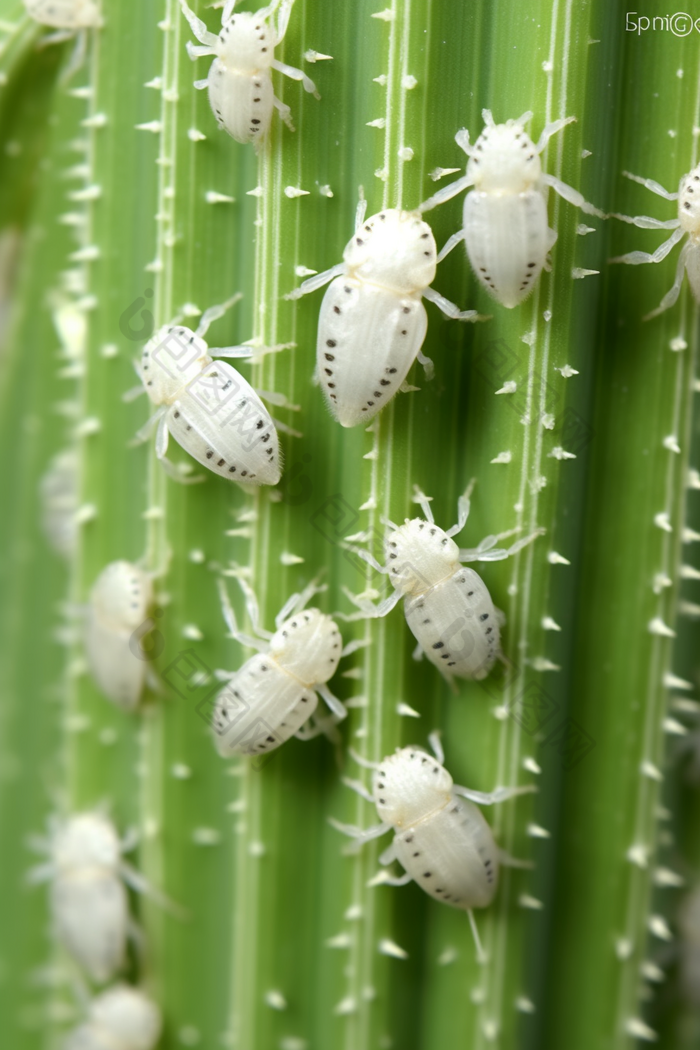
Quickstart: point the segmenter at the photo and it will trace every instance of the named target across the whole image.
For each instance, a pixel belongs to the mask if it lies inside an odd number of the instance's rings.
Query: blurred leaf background
[[[279,57],[315,78],[321,102],[275,73],[275,92],[292,108],[295,134],[275,118],[268,148],[259,155],[218,132],[205,94],[192,88],[210,60],[189,61],[184,44],[192,37],[176,0],[104,2],[106,27],[89,37],[86,62],[67,84],[62,78],[74,44],[47,46],[17,0],[0,0],[0,454],[2,461],[0,676],[0,1015],[16,1050],[58,1046],[73,1009],[69,963],[52,942],[44,889],[25,890],[26,835],[42,830],[48,815],[107,804],[120,829],[139,828],[138,868],[193,915],[182,923],[141,899],[132,900],[147,944],[129,969],[164,1010],[163,1048],[190,1046],[288,1050],[461,1047],[619,1049],[642,1039],[673,1049],[698,1045],[698,1017],[678,989],[685,948],[676,912],[700,865],[697,786],[690,777],[698,675],[698,538],[696,309],[686,288],[674,309],[643,325],[672,282],[678,252],[657,267],[608,267],[606,258],[635,249],[653,251],[664,235],[588,218],[551,193],[550,221],[559,233],[549,272],[523,306],[509,312],[484,296],[459,249],[440,266],[434,287],[462,306],[493,315],[486,325],[449,322],[431,305],[425,352],[435,360],[435,380],[410,373],[420,391],[397,397],[368,432],[335,426],[311,380],[320,292],[292,304],[281,297],[300,282],[297,267],[321,271],[342,259],[361,186],[371,214],[383,207],[413,207],[435,191],[434,169],[465,166],[453,134],[465,125],[476,139],[487,106],[498,123],[532,109],[534,140],[548,121],[573,114],[578,120],[551,139],[543,164],[602,209],[672,218],[676,208],[620,176],[626,169],[673,188],[697,160],[700,90],[697,34],[653,2],[631,17],[619,3],[394,0],[388,5],[297,0]],[[267,627],[288,596],[325,568],[324,610],[351,610],[344,594],[383,584],[340,545],[344,537],[366,530],[378,555],[383,520],[414,516],[413,484],[431,494],[436,521],[448,528],[469,478],[478,478],[462,546],[509,527],[548,532],[510,561],[483,567],[483,578],[508,619],[503,641],[509,664],[452,695],[431,664],[412,661],[414,642],[400,613],[351,628],[372,643],[345,662],[332,688],[352,705],[339,750],[322,739],[290,742],[260,768],[217,758],[205,718],[215,668],[236,669],[248,654],[226,637],[216,591],[216,572],[232,563],[248,567]],[[197,487],[177,486],[163,476],[151,446],[127,447],[149,412],[143,401],[122,403],[143,339],[187,304],[201,311],[240,290],[245,298],[211,328],[209,343],[223,347],[250,337],[298,345],[252,369],[255,385],[286,394],[302,411],[275,410],[304,437],[282,437],[286,471],[278,489],[251,496],[213,475]],[[476,916],[489,961],[478,967],[466,917],[425,897],[416,886],[368,888],[381,844],[349,857],[328,816],[368,826],[376,815],[341,784],[340,775],[360,776],[346,745],[375,760],[439,727],[454,780],[485,791],[498,784],[537,783],[539,792],[486,813],[501,847],[536,864],[532,870],[504,870],[495,905]],[[135,716],[116,710],[91,685],[79,641],[79,608],[108,560],[144,558],[160,578],[152,661],[167,683]],[[79,464],[79,541],[68,562],[51,550],[42,532],[39,482],[56,450],[73,447]],[[461,221],[462,196],[427,215],[440,246]],[[302,57],[309,48],[333,58],[310,65]],[[194,5],[213,30],[220,13]],[[194,666],[206,673],[196,688],[187,676]],[[242,597],[230,580],[231,598],[243,617]]]

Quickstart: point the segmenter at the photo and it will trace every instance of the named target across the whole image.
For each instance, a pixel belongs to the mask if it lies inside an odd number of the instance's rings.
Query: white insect
[[[474,273],[490,295],[507,308],[515,307],[531,293],[557,237],[556,232],[548,227],[546,199],[547,187],[551,187],[566,200],[589,214],[605,217],[604,213],[585,201],[580,193],[554,176],[543,172],[539,156],[552,136],[577,118],[563,118],[546,125],[536,147],[523,127],[532,117],[531,111],[497,126],[489,110],[483,109],[482,114],[486,126],[474,145],[470,146],[468,129],[461,129],[454,138],[469,157],[466,175],[442,189],[418,207],[421,212],[431,209],[473,186],[464,203],[462,230],[450,237],[438,256],[438,263],[463,239]]]
[[[85,812],[51,824],[49,839],[33,839],[34,847],[50,855],[49,861],[32,869],[28,879],[34,883],[51,879],[50,902],[53,921],[58,938],[94,982],[103,983],[111,979],[124,965],[126,940],[130,925],[127,894],[123,879],[135,890],[151,892],[148,885],[136,871],[124,862],[121,855],[135,844],[133,836],[121,841],[111,821],[100,812]]]
[[[417,213],[388,208],[364,221],[366,202],[362,200],[358,208],[355,234],[344,250],[344,262],[309,279],[285,298],[296,299],[332,281],[321,306],[317,342],[317,373],[332,414],[344,428],[368,423],[400,389],[416,357],[432,377],[432,362],[420,352],[427,330],[427,314],[421,298],[429,300],[450,318],[468,321],[486,320],[475,311],[463,311],[429,286],[435,278],[437,251],[432,231]]]
[[[40,482],[41,520],[43,531],[52,549],[65,558],[70,558],[75,551],[78,529],[76,514],[78,507],[78,459],[76,449],[68,448],[57,453],[50,462],[49,467]]]
[[[124,710],[134,710],[139,703],[148,671],[147,655],[141,646],[141,640],[155,626],[148,613],[153,601],[152,577],[138,566],[123,560],[109,563],[98,577],[91,591],[85,622],[85,648],[90,671],[97,685],[106,696]]]
[[[667,191],[659,183],[624,172],[626,177],[641,184],[656,194],[668,200],[678,201],[678,218],[665,221],[646,216],[632,217],[612,212],[613,217],[646,229],[673,229],[672,235],[652,253],[634,251],[611,259],[610,263],[627,263],[633,265],[662,262],[687,232],[688,238],[679,255],[674,283],[657,308],[644,316],[643,320],[651,319],[674,305],[678,298],[683,280],[684,271],[687,271],[691,291],[696,301],[700,302],[700,165],[681,178],[678,191],[673,193]]]
[[[274,59],[274,49],[282,40],[286,32],[294,0],[275,0],[258,11],[233,14],[236,0],[229,0],[211,6],[223,6],[221,32],[217,35],[208,31],[204,22],[196,16],[184,0],[180,0],[181,8],[201,46],[188,42],[187,49],[191,60],[204,56],[215,56],[207,78],[194,82],[197,89],[208,88],[210,104],[219,126],[240,143],[254,142],[256,149],[260,148],[269,131],[274,107],[290,129],[294,130],[290,108],[275,97],[270,73],[272,69],[301,82],[305,90],[320,98],[313,82],[302,71]],[[279,8],[277,28],[270,19]]]
[[[231,636],[242,644],[258,650],[237,672],[218,671],[216,675],[227,683],[217,696],[212,721],[216,746],[220,755],[228,757],[238,753],[258,755],[275,749],[294,735],[307,741],[347,716],[346,708],[330,691],[326,683],[333,675],[341,658],[364,645],[363,641],[351,642],[343,649],[340,632],[332,619],[315,608],[305,609],[306,604],[318,590],[313,582],[302,593],[292,595],[276,618],[274,634],[261,628],[256,598],[250,587],[239,577],[239,582],[246,596],[246,606],[256,638],[240,631],[223,582],[219,583],[223,614]],[[306,724],[316,710],[319,694],[333,713],[331,719],[315,718],[312,727]]]
[[[369,552],[358,548],[351,548],[378,572],[387,573],[395,591],[377,606],[349,595],[361,611],[347,619],[385,616],[403,597],[406,620],[418,643],[414,656],[426,655],[451,683],[453,678],[482,679],[488,674],[496,660],[502,657],[500,642],[500,628],[505,621],[504,614],[495,607],[485,584],[475,571],[464,566],[461,562],[480,561],[489,562],[502,560],[517,552],[545,531],[542,527],[504,549],[495,547],[498,541],[515,533],[517,529],[486,537],[476,548],[459,548],[452,537],[463,530],[469,514],[473,480],[458,502],[458,523],[446,531],[435,525],[429,498],[416,487],[415,501],[420,505],[426,520],[420,518],[408,519],[400,527],[388,521],[389,531],[384,542],[387,566],[380,565]]]
[[[146,441],[156,425],[156,454],[170,476],[181,482],[200,481],[201,477],[185,477],[166,456],[169,433],[197,461],[221,477],[247,485],[275,485],[281,477],[281,457],[275,425],[257,392],[232,366],[223,361],[212,361],[212,354],[220,357],[249,358],[277,348],[257,348],[244,345],[210,350],[203,338],[212,322],[241,297],[237,294],[225,303],[211,308],[204,313],[196,332],[180,324],[165,325],[146,344],[136,370],[151,401],[160,407],[135,437],[136,442]],[[265,398],[285,405],[285,398],[265,392]]]
[[[433,898],[452,907],[468,912],[479,954],[483,957],[471,909],[488,907],[496,894],[500,863],[516,866],[530,866],[506,856],[496,845],[490,827],[475,804],[489,805],[535,790],[533,786],[497,788],[492,793],[482,793],[455,784],[444,766],[444,756],[437,733],[429,737],[436,759],[419,747],[405,747],[386,757],[379,764],[368,762],[353,752],[353,757],[362,765],[373,770],[371,794],[359,781],[345,779],[345,783],[376,807],[381,823],[365,830],[330,819],[337,829],[363,843],[394,830],[393,842],[378,860],[383,866],[398,860],[406,873],[400,878],[381,873],[372,883],[399,886],[414,881]]]
[[[103,22],[99,4],[92,0],[24,0],[25,7],[32,18],[39,23],[58,29],[73,31],[84,28],[102,26]]]
[[[157,1006],[140,990],[125,984],[119,984],[99,994],[89,1003],[87,1020],[70,1032],[63,1046],[63,1050],[153,1050],[159,1038],[162,1025],[160,1012]]]

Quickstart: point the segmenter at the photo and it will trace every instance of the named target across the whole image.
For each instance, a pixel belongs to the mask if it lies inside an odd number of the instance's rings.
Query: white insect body
[[[270,72],[274,69],[302,83],[305,90],[320,98],[313,82],[302,71],[274,59],[274,49],[284,38],[294,0],[276,0],[258,11],[234,13],[236,0],[228,0],[223,5],[221,32],[217,35],[209,32],[204,22],[196,16],[184,0],[180,0],[181,8],[201,46],[187,42],[188,53],[193,60],[202,56],[215,56],[207,78],[194,82],[197,89],[208,89],[210,103],[219,126],[240,143],[254,142],[256,149],[260,148],[269,131],[275,107],[289,128],[294,131],[289,108],[275,97]],[[279,8],[277,28],[270,19]]]
[[[696,301],[700,302],[700,164],[680,179],[679,190],[673,193],[666,191],[659,183],[624,172],[625,176],[639,183],[665,199],[678,202],[678,218],[664,221],[645,216],[632,217],[616,213],[610,216],[646,229],[673,229],[672,235],[652,253],[636,251],[611,259],[612,263],[626,263],[634,265],[661,262],[687,233],[688,238],[679,255],[674,283],[657,308],[642,318],[647,320],[658,315],[675,304],[678,298],[682,284],[684,272],[687,271],[691,291]]]
[[[144,347],[141,362],[136,368],[152,403],[161,406],[136,436],[136,441],[146,441],[157,423],[156,452],[167,473],[178,481],[196,481],[202,478],[186,478],[166,457],[169,433],[197,461],[219,476],[248,485],[275,485],[281,477],[281,457],[275,425],[259,395],[233,367],[224,361],[214,361],[203,337],[212,321],[222,315],[226,308],[241,296],[235,296],[226,303],[206,311],[195,333],[183,325],[172,324],[163,327]],[[246,358],[265,351],[248,346],[237,346],[212,350],[216,356]]]
[[[108,564],[97,579],[91,590],[85,625],[85,649],[91,673],[100,690],[111,700],[124,710],[133,710],[138,705],[144,686],[148,668],[148,663],[134,634],[140,627],[145,635],[153,624],[146,619],[153,600],[152,578],[147,572],[132,563],[121,560]]]
[[[49,855],[49,860],[29,871],[29,882],[35,883],[51,879],[50,904],[55,931],[60,941],[86,972],[93,982],[101,984],[108,981],[123,967],[127,935],[131,928],[125,882],[133,889],[147,894],[162,906],[182,918],[183,911],[158,892],[133,868],[123,860],[122,854],[133,848],[137,840],[133,833],[120,840],[112,822],[100,811],[89,811],[51,822],[49,838],[33,838],[30,844],[36,849]]]
[[[317,343],[317,374],[332,414],[344,428],[368,423],[399,391],[416,357],[432,376],[432,362],[420,353],[427,329],[427,314],[421,298],[432,301],[449,317],[461,320],[484,320],[474,311],[462,311],[430,287],[436,273],[437,251],[432,231],[417,213],[388,208],[364,221],[365,201],[359,203],[356,230],[344,251],[344,262],[306,281],[286,298],[295,299],[332,281],[323,299],[319,320]]]
[[[487,675],[497,659],[502,658],[499,629],[505,621],[502,611],[495,608],[487,587],[476,572],[461,563],[472,561],[500,561],[515,553],[544,532],[541,528],[504,549],[495,547],[498,541],[513,534],[514,530],[486,537],[477,547],[460,549],[452,538],[464,528],[469,514],[472,483],[458,502],[458,523],[446,531],[435,525],[428,497],[416,488],[416,500],[420,505],[426,520],[416,518],[398,526],[390,522],[385,544],[386,567],[381,565],[365,550],[355,549],[357,554],[379,571],[388,575],[395,592],[377,606],[352,598],[362,611],[351,618],[386,616],[403,597],[407,623],[418,643],[416,655],[426,655],[450,682],[453,678],[482,679]]]
[[[33,882],[51,877],[50,904],[55,930],[61,942],[96,984],[106,982],[123,967],[129,918],[127,894],[121,877],[131,871],[122,863],[121,854],[124,848],[112,823],[101,813],[89,812],[76,815],[53,827],[49,842],[40,842],[40,848],[50,853],[50,862],[33,870],[30,876]]]
[[[328,719],[316,719],[313,728],[306,724],[315,711],[319,694],[332,711],[332,724],[345,717],[347,712],[343,704],[331,693],[326,684],[336,670],[339,660],[365,643],[352,642],[343,650],[341,634],[331,617],[305,605],[317,589],[313,583],[300,594],[292,595],[276,618],[274,634],[261,628],[258,621],[258,609],[254,594],[244,581],[239,579],[245,594],[250,618],[257,637],[250,637],[239,630],[233,610],[222,582],[220,588],[224,616],[232,638],[259,651],[236,672],[216,672],[227,683],[217,696],[212,721],[217,750],[224,758],[238,753],[257,755],[271,751],[293,736],[308,739],[327,729]]]
[[[540,156],[552,135],[576,118],[570,117],[555,121],[545,126],[536,147],[525,130],[525,125],[532,117],[531,111],[497,126],[490,111],[485,109],[482,114],[486,126],[474,145],[470,146],[468,130],[463,129],[456,134],[456,141],[469,157],[466,175],[445,187],[418,207],[421,212],[431,209],[470,187],[474,187],[464,201],[463,228],[449,239],[437,258],[438,263],[463,239],[474,273],[490,295],[507,308],[514,308],[531,293],[546,262],[548,251],[556,241],[557,233],[548,227],[546,200],[547,187],[553,188],[560,196],[589,214],[605,217],[604,213],[587,203],[580,193],[557,178],[542,171]]]
[[[41,515],[42,529],[52,549],[65,558],[70,558],[75,549],[77,538],[77,528],[76,513],[78,509],[78,461],[76,449],[68,448],[56,454],[52,459],[46,472],[40,482]]]
[[[398,859],[406,874],[397,878],[383,874],[375,880],[378,884],[403,885],[413,880],[436,900],[462,910],[486,907],[492,902],[497,890],[500,863],[518,864],[498,850],[489,825],[475,804],[493,804],[535,789],[531,786],[516,788],[499,788],[488,794],[471,790],[455,784],[443,764],[445,759],[436,733],[429,737],[436,759],[419,747],[404,747],[375,765],[353,755],[360,764],[373,769],[372,789],[369,793],[360,782],[349,780],[344,781],[367,800],[375,804],[381,824],[365,830],[331,821],[335,827],[363,843],[394,830],[391,846],[380,856],[380,864],[387,865]]]
[[[159,1038],[162,1025],[159,1008],[139,989],[124,984],[120,984],[101,993],[90,1002],[87,1020],[68,1034],[62,1050],[153,1050]]]
[[[92,0],[24,0],[25,7],[32,18],[41,24],[59,29],[74,30],[91,27],[99,27],[103,25],[99,4]]]

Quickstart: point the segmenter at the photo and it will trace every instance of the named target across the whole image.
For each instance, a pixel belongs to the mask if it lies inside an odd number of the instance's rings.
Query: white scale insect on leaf
[[[67,448],[55,454],[40,481],[39,489],[41,508],[41,523],[44,534],[53,550],[66,558],[70,558],[75,550],[78,532],[78,524],[76,517],[78,506],[79,486],[77,449]]]
[[[56,934],[61,942],[94,982],[103,983],[111,979],[124,965],[127,933],[130,927],[127,893],[124,882],[137,891],[146,893],[176,914],[179,909],[155,891],[142,876],[121,858],[137,843],[133,834],[120,841],[114,825],[102,812],[94,811],[77,814],[64,820],[55,819],[49,823],[49,838],[33,838],[29,845],[49,855],[49,861],[29,870],[28,881],[33,884],[50,879],[50,908]]]
[[[30,16],[38,23],[52,28],[56,31],[44,37],[40,43],[41,47],[53,44],[59,44],[76,36],[76,45],[73,53],[62,76],[62,81],[66,83],[83,63],[87,48],[87,30],[100,28],[104,24],[99,5],[95,0],[24,0],[25,7]]]
[[[124,984],[119,984],[94,997],[87,1007],[87,1019],[71,1031],[62,1045],[62,1050],[153,1050],[159,1038],[162,1025],[160,1010],[140,989]]]
[[[696,301],[700,302],[700,165],[681,178],[678,191],[672,193],[664,189],[659,183],[624,172],[625,176],[667,200],[678,201],[678,219],[660,220],[646,216],[631,217],[618,213],[611,213],[612,217],[645,229],[673,229],[672,235],[652,253],[635,251],[610,259],[610,263],[625,263],[633,265],[662,262],[687,232],[688,238],[679,255],[674,283],[657,308],[643,317],[645,321],[657,316],[675,304],[680,293],[684,272],[687,271],[691,291]]]
[[[580,193],[557,178],[542,171],[540,156],[552,136],[576,118],[572,117],[559,119],[545,126],[536,147],[525,130],[525,125],[532,117],[531,111],[500,125],[495,125],[491,112],[486,109],[481,112],[486,126],[474,145],[470,145],[468,129],[461,129],[454,138],[469,157],[466,175],[440,190],[419,206],[419,211],[425,212],[474,186],[464,201],[463,228],[448,239],[437,260],[441,261],[460,241],[464,240],[469,260],[476,275],[489,294],[507,308],[514,308],[532,292],[558,234],[548,227],[546,193],[549,186],[570,203],[588,213],[604,218],[605,214],[586,201]]]
[[[180,5],[200,46],[188,42],[187,49],[191,60],[204,56],[215,56],[207,78],[194,82],[197,89],[208,88],[210,104],[220,127],[240,143],[254,142],[256,149],[260,148],[269,131],[275,107],[290,130],[294,130],[290,108],[275,97],[270,73],[272,69],[301,82],[306,91],[320,97],[312,80],[301,71],[274,58],[274,49],[282,40],[286,32],[294,0],[276,0],[258,11],[234,13],[236,0],[214,3],[213,7],[223,7],[221,32],[217,35],[210,32],[203,21],[197,17],[184,0],[180,0]],[[279,8],[276,28],[271,18]]]
[[[451,684],[454,677],[479,680],[486,677],[497,659],[503,659],[500,643],[500,628],[506,620],[503,613],[495,608],[487,587],[476,572],[461,563],[473,561],[500,561],[516,553],[546,531],[541,527],[504,549],[497,547],[498,541],[514,534],[517,529],[485,537],[476,548],[459,548],[452,538],[464,529],[469,513],[473,480],[458,501],[458,522],[446,531],[435,525],[429,499],[416,485],[415,501],[420,505],[425,518],[406,519],[401,527],[387,521],[389,530],[384,541],[386,566],[380,565],[369,551],[354,547],[350,548],[377,571],[387,574],[395,592],[378,605],[346,593],[361,611],[350,615],[347,619],[385,616],[403,598],[407,623],[418,643],[414,657],[426,655]]]
[[[127,561],[120,560],[108,564],[98,577],[91,591],[85,619],[85,648],[90,671],[100,690],[112,701],[124,710],[133,711],[138,705],[149,672],[148,653],[143,647],[143,639],[153,629],[154,621],[147,616],[153,601],[152,576],[140,567]]]
[[[427,314],[421,298],[434,302],[447,317],[466,321],[487,320],[475,311],[463,311],[429,286],[435,278],[437,251],[432,231],[417,213],[388,208],[364,221],[366,202],[361,199],[357,212],[355,233],[344,250],[344,262],[309,279],[285,298],[296,299],[333,281],[323,299],[319,319],[317,343],[317,372],[332,415],[346,428],[368,423],[397,393],[416,357],[425,368],[429,379],[433,375],[432,361],[420,352],[427,330]]]
[[[343,648],[340,632],[331,617],[314,608],[306,609],[306,604],[319,589],[313,581],[300,593],[292,595],[276,617],[274,634],[260,627],[257,601],[250,586],[239,577],[254,635],[250,636],[240,631],[223,581],[218,582],[224,617],[232,638],[259,651],[236,672],[216,671],[217,676],[227,683],[217,696],[212,721],[215,743],[220,756],[227,757],[237,754],[259,755],[275,749],[294,735],[306,741],[324,731],[332,738],[335,724],[348,715],[345,707],[330,691],[327,685],[342,658],[364,645],[364,641],[353,641]],[[317,708],[318,693],[330,708],[331,715],[325,718],[315,717],[311,725],[307,724]]]
[[[490,828],[477,806],[498,803],[518,795],[538,790],[533,786],[498,788],[487,794],[456,785],[444,765],[444,757],[438,734],[432,733],[429,739],[435,758],[419,747],[405,747],[386,757],[379,764],[368,762],[352,752],[357,763],[373,770],[371,793],[358,781],[345,779],[345,783],[376,807],[381,823],[365,830],[330,819],[332,825],[361,844],[394,830],[394,840],[379,858],[380,864],[388,865],[397,859],[406,873],[399,877],[383,875],[376,884],[399,886],[414,881],[434,899],[468,913],[476,943],[479,960],[485,961],[471,909],[487,907],[496,895],[500,863],[516,867],[531,867],[528,863],[511,858],[497,847]]]
[[[99,27],[103,25],[103,21],[100,11],[100,5],[94,0],[24,0],[25,7],[32,18],[41,24],[55,28],[70,31],[91,27]]]
[[[162,327],[144,347],[141,362],[135,366],[144,386],[124,395],[127,400],[145,390],[152,403],[160,407],[136,435],[135,443],[147,441],[156,426],[156,453],[167,473],[177,481],[188,483],[203,480],[201,476],[186,476],[166,457],[169,433],[197,461],[219,476],[248,486],[275,485],[281,477],[281,460],[276,427],[259,395],[227,361],[212,361],[212,354],[219,357],[248,358],[287,347],[293,344],[270,348],[247,345],[210,349],[203,338],[212,322],[241,297],[236,295],[226,302],[206,310],[196,331],[175,323]],[[286,403],[282,396],[260,392],[280,405]]]

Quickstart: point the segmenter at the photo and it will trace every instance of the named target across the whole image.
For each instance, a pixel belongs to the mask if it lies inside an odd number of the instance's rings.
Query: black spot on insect
[[[254,125],[258,125],[260,124],[260,120],[256,118],[252,118],[251,120],[251,124]]]
[[[489,614],[487,613],[483,613],[485,614],[481,614],[479,618],[481,622],[483,622],[489,618]]]
[[[420,852],[418,851],[417,851],[413,853],[413,857],[417,857],[420,856]]]
[[[426,872],[422,874],[424,878],[430,878],[432,874],[431,872]]]
[[[256,425],[256,429],[260,429],[264,426],[264,422],[263,420],[259,420]]]
[[[341,309],[336,304],[333,308],[334,313],[338,314],[339,316],[341,313]]]
[[[211,459],[213,456],[213,450],[207,450],[206,454],[206,458]]]
[[[326,345],[331,348],[335,348],[337,344],[335,340],[329,339],[326,341]]]
[[[364,242],[360,237],[356,238],[356,243],[359,247],[360,246],[364,244]]]
[[[328,353],[325,353],[325,359],[328,361],[334,361],[336,356]]]
[[[435,649],[439,649],[444,647],[444,643],[441,641],[438,642],[433,644],[432,648]]]
[[[327,368],[323,370],[324,371],[326,375],[331,376],[333,373],[331,369]]]
[[[225,465],[225,460],[223,459],[219,459],[217,462],[217,466],[221,467]]]
[[[335,383],[328,382],[328,387],[334,389],[336,385]],[[334,396],[333,394],[332,396]]]

